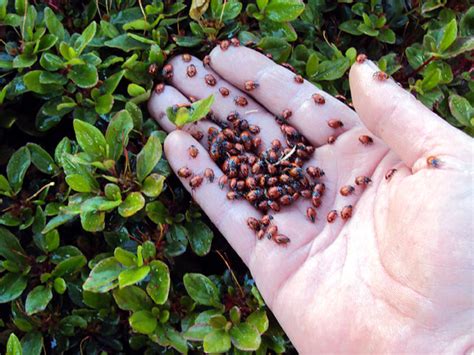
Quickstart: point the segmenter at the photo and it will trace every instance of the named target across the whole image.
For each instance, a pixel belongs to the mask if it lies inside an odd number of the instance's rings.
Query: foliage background
[[[234,37],[271,55],[276,62],[288,62],[304,77],[350,104],[347,74],[358,53],[364,53],[451,124],[473,136],[474,131],[473,100],[474,9],[467,0],[387,1],[262,0],[245,2],[227,0],[182,2],[150,0],[68,1],[0,0],[0,172],[0,339],[8,354],[68,353],[165,353],[194,351],[203,352],[293,352],[292,347],[265,306],[243,264],[171,174],[160,147],[166,135],[149,117],[145,104],[155,84],[162,81],[161,67],[169,56],[189,52],[202,58],[219,40]]]

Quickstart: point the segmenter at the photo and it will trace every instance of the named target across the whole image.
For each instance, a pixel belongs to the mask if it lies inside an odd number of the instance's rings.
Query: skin
[[[174,171],[186,165],[197,175],[210,166],[217,176],[213,183],[205,182],[198,189],[191,191],[188,178],[180,180],[248,266],[265,300],[299,352],[303,354],[347,352],[434,353],[464,353],[472,351],[474,314],[473,281],[473,140],[451,126],[420,103],[391,79],[380,81],[374,78],[377,67],[370,61],[354,64],[350,72],[350,84],[355,111],[307,82],[299,84],[293,80],[294,74],[252,49],[232,46],[223,52],[218,46],[211,52],[211,67],[204,67],[197,58],[186,64],[181,57],[173,57],[174,76],[162,94],[153,94],[148,110],[169,133],[165,143],[165,152]],[[187,101],[186,96],[203,98],[215,93],[214,114],[222,120],[235,109],[250,122],[260,126],[263,143],[268,145],[272,139],[282,137],[273,116],[288,108],[293,112],[290,121],[317,149],[307,165],[320,166],[325,172],[326,191],[314,225],[304,216],[309,200],[300,200],[274,216],[280,232],[292,239],[285,248],[265,239],[258,241],[246,224],[247,217],[262,217],[247,201],[228,201],[216,182],[222,173],[206,153],[206,135],[199,143],[186,132],[198,129],[205,132],[212,123],[203,121],[176,131],[165,115],[166,107]],[[354,205],[352,218],[345,222],[339,216],[332,225],[326,222],[326,214],[333,209],[339,211],[348,204]],[[370,176],[373,182],[365,187],[356,186],[353,179],[360,175]],[[250,103],[245,107],[237,107],[232,99],[237,96],[246,96]],[[338,190],[345,185],[355,185],[354,193],[344,198]],[[243,87],[246,80],[255,80],[259,87],[245,94]],[[311,98],[312,93],[321,93],[327,101],[324,105],[316,105]],[[345,127],[332,129],[326,123],[331,118],[341,119]],[[209,73],[216,77],[218,85],[211,87],[205,84],[204,75]],[[201,151],[195,160],[190,158],[187,149],[192,143]],[[375,140],[372,145],[362,145],[357,138],[367,134]],[[186,77],[186,66],[192,63],[198,68],[193,78]],[[428,166],[428,156],[436,156],[440,161],[439,167]],[[223,98],[218,91],[220,86],[228,87],[230,95]],[[398,169],[390,180],[385,179],[385,174],[392,168]],[[326,143],[328,135],[338,136],[333,145]]]

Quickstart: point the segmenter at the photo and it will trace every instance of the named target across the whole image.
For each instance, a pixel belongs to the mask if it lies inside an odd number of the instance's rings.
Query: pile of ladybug
[[[304,163],[313,155],[314,148],[289,122],[292,112],[287,109],[275,118],[285,139],[284,143],[276,138],[264,151],[261,146],[260,127],[250,124],[236,112],[230,112],[225,121],[213,119],[212,112],[207,117],[221,128],[210,127],[208,133],[208,153],[224,173],[218,182],[221,189],[228,185],[227,199],[231,200],[244,199],[265,214],[260,220],[253,217],[248,217],[247,224],[256,234],[259,240],[265,237],[285,246],[291,240],[278,232],[277,226],[271,222],[273,218],[268,212],[277,213],[283,208],[291,205],[300,198],[310,200],[311,204],[306,211],[307,218],[314,223],[317,215],[316,209],[321,205],[326,186],[319,179],[325,175],[321,168],[314,166],[303,168]],[[214,173],[211,168],[206,169],[203,175],[194,175],[188,167],[183,167],[178,170],[179,177],[190,178],[189,183],[192,189],[198,188],[205,178],[211,183],[214,179]],[[352,216],[352,205],[342,208],[340,215],[344,221]],[[354,180],[357,185],[366,185],[371,182],[370,178],[361,175]],[[259,85],[251,80],[244,82],[245,91],[253,91]],[[340,120],[330,119],[327,124],[336,130],[344,125]],[[324,96],[315,93],[312,98],[316,105],[325,104]],[[350,195],[355,189],[351,186],[343,186],[339,192],[345,196]],[[327,222],[332,223],[337,218],[338,212],[334,210],[327,215]],[[237,97],[234,104],[245,107],[248,101],[243,97]],[[204,79],[209,86],[214,86],[216,82],[212,75],[208,74]],[[362,136],[358,138],[362,144],[367,145],[373,142],[369,136]],[[187,69],[187,75],[191,77],[196,73],[195,65],[190,64]],[[191,146],[188,151],[190,156],[195,158],[199,152],[195,146]],[[165,76],[171,77],[173,69],[170,64],[164,67]],[[231,41],[221,41],[221,47],[224,51],[230,44],[239,45]],[[218,90],[223,97],[229,95],[229,89],[222,87]],[[302,76],[294,75],[295,83],[303,83]],[[185,53],[181,58],[186,62],[190,61],[190,56]],[[335,137],[331,135],[328,139],[329,144],[334,143]],[[204,59],[205,66],[210,63],[207,55]],[[202,133],[196,139],[204,137]],[[358,60],[364,61],[365,57]]]

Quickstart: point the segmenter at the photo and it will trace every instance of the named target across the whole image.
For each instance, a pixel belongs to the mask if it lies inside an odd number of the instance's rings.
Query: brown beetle
[[[273,211],[278,212],[280,211],[280,206],[276,201],[273,201],[269,202],[269,206]]]
[[[192,189],[195,189],[199,187],[202,183],[203,179],[203,177],[199,175],[195,175],[195,176],[191,178],[189,184]]]
[[[369,185],[367,184],[371,183],[371,179],[369,177],[363,176],[359,176],[355,178],[355,184],[359,186],[364,185]]]
[[[233,37],[230,41],[232,45],[236,47],[240,46],[240,40],[237,38]]]
[[[187,76],[190,77],[194,77],[196,75],[197,71],[197,70],[194,64],[191,64],[187,67],[186,72]]]
[[[282,235],[278,235],[273,238],[276,243],[281,245],[285,245],[289,243],[291,239],[286,236]]]
[[[324,171],[320,168],[318,167],[310,166],[306,168],[306,171],[309,176],[316,179],[319,178],[320,178],[325,175]]]
[[[265,231],[263,230],[259,230],[257,233],[257,237],[259,240],[263,239],[265,235]]]
[[[251,80],[246,80],[244,84],[244,89],[247,91],[251,91],[258,87],[258,85],[255,81]]]
[[[270,223],[272,219],[273,221],[273,216],[269,215],[265,215],[261,218],[260,222],[265,226],[268,226]]]
[[[192,175],[192,171],[187,167],[183,167],[179,169],[177,173],[179,177],[186,178],[190,177]]]
[[[229,89],[228,89],[225,87],[221,87],[220,86],[219,91],[223,97],[227,97],[230,93]]]
[[[325,191],[325,187],[326,188],[324,183],[317,183],[313,188],[313,192],[317,192],[322,195]]]
[[[173,68],[172,64],[166,64],[163,68],[162,73],[164,78],[165,77],[167,79],[171,79],[173,76]]]
[[[228,183],[228,179],[227,175],[222,175],[219,179],[218,184],[221,189],[223,189],[226,184]]]
[[[212,183],[213,182],[215,177],[214,172],[211,168],[206,168],[204,172],[204,177],[209,180],[208,181]]]
[[[291,65],[288,63],[281,63],[282,66],[287,69],[293,72],[294,73],[296,72],[295,68]]]
[[[385,175],[385,178],[386,180],[390,180],[393,176],[396,173],[397,169],[393,168],[389,170],[388,170]]]
[[[230,44],[231,43],[227,40],[224,40],[220,42],[220,48],[223,50],[227,50],[229,48]]]
[[[233,191],[229,191],[226,195],[227,199],[232,200],[234,200],[238,198],[238,197],[237,193]]]
[[[365,145],[368,145],[373,143],[373,140],[370,136],[366,135],[362,135],[358,138],[360,142],[361,143]]]
[[[313,223],[314,223],[317,215],[316,210],[312,207],[308,207],[306,213],[307,218]]]
[[[239,96],[234,99],[235,104],[239,106],[243,106],[242,107],[247,105],[248,104],[248,100],[244,97],[243,96]]]
[[[302,76],[300,75],[295,75],[294,77],[294,81],[299,84],[305,83],[304,82],[304,80]]]
[[[209,66],[210,64],[210,57],[211,56],[207,55],[203,58],[203,62],[204,66]]]
[[[364,62],[367,58],[368,57],[364,54],[359,54],[356,58],[356,62],[360,64]]]
[[[354,192],[355,188],[353,186],[349,185],[346,185],[342,187],[341,186],[340,193],[343,196],[348,196],[352,194]]]
[[[336,140],[336,136],[332,135],[328,137],[327,142],[329,144],[334,144]]]
[[[199,141],[200,140],[204,137],[204,133],[202,131],[198,130],[195,131],[191,133],[192,137]]]
[[[259,221],[255,218],[253,217],[249,217],[247,220],[247,224],[251,230],[252,229],[254,231],[258,231],[260,229],[260,225]]]
[[[158,66],[154,63],[153,63],[149,65],[148,70],[148,74],[152,76],[155,76],[157,72],[158,68]]]
[[[316,93],[312,95],[312,98],[315,103],[319,105],[325,104],[325,98],[320,94]]]
[[[329,211],[329,212],[327,216],[327,221],[328,223],[332,223],[337,219],[338,215],[338,214],[336,210],[333,210]]]
[[[188,152],[189,154],[192,158],[196,158],[198,156],[199,152],[198,148],[196,146],[192,145],[188,148]]]
[[[260,133],[260,127],[256,125],[249,125],[248,129],[252,134],[256,134]]]
[[[347,220],[347,219],[351,218],[353,209],[352,205],[346,205],[348,206],[344,206],[341,211],[341,217],[343,220]]]
[[[435,156],[429,156],[426,161],[427,161],[427,164],[429,167],[438,168],[441,166],[441,160]]]
[[[192,59],[191,55],[186,53],[182,55],[182,60],[185,62],[190,62]]]
[[[215,78],[212,74],[206,74],[204,79],[205,79],[206,84],[210,86],[215,86],[217,82]]]
[[[289,109],[285,109],[284,111],[283,109],[282,116],[285,120],[288,120],[292,115],[292,111]]]
[[[388,79],[388,74],[382,71],[377,71],[375,72],[374,72],[373,76],[376,80],[380,81],[384,81]]]
[[[328,126],[334,129],[340,128],[344,126],[343,122],[339,120],[335,119],[331,119],[327,122],[328,124]]]
[[[156,85],[154,91],[156,92],[154,93],[160,94],[164,91],[165,87],[166,86],[162,83],[160,83]]]
[[[278,227],[275,225],[271,225],[267,228],[266,232],[267,238],[270,239],[278,233]]]

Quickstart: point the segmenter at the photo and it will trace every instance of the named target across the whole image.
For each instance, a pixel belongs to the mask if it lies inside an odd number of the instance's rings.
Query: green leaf
[[[147,292],[155,303],[160,305],[165,303],[168,298],[169,291],[171,282],[169,270],[167,265],[161,261],[157,260],[154,260],[149,264],[150,268],[150,280],[146,288]]]
[[[269,321],[265,310],[264,309],[260,309],[256,311],[255,311],[248,316],[246,320],[246,323],[253,325],[259,332],[261,334],[265,333],[268,329],[269,325]]]
[[[153,173],[146,177],[143,183],[142,190],[141,190],[146,196],[151,197],[155,197],[159,196],[163,189],[164,184],[165,180],[165,177],[161,175]]]
[[[123,288],[127,286],[133,285],[141,281],[146,277],[147,277],[150,271],[150,266],[146,265],[145,266],[137,267],[130,269],[122,271],[119,276],[119,288]]]
[[[0,256],[13,263],[24,266],[28,265],[26,255],[26,253],[20,244],[16,236],[6,229],[0,226]]]
[[[192,326],[185,331],[183,335],[187,340],[196,341],[203,341],[206,335],[212,332],[214,330],[213,329],[210,325],[202,323],[197,323]]]
[[[51,287],[41,285],[34,288],[27,296],[25,303],[25,310],[28,315],[31,315],[43,311],[47,306],[51,300],[53,296],[51,289]]]
[[[96,31],[97,25],[95,21],[93,21],[86,27],[81,35],[77,39],[74,45],[74,48],[78,54],[79,56],[90,42],[91,42],[95,35]]]
[[[144,310],[133,313],[129,320],[130,325],[134,331],[139,333],[146,334],[151,334],[156,329],[157,325],[157,320],[155,316],[151,312]]]
[[[82,227],[85,231],[92,232],[96,232],[103,231],[105,227],[105,212],[87,211],[89,212],[81,212],[80,214],[80,218]]]
[[[44,234],[40,233],[34,235],[34,241],[37,246],[42,250],[47,253],[53,251],[58,248],[60,243],[60,239],[58,231],[54,229]]]
[[[148,296],[144,290],[137,286],[128,286],[123,288],[113,290],[113,296],[115,301],[120,309],[128,311],[137,312],[143,310],[148,310],[152,308],[153,304]]]
[[[148,203],[146,206],[146,213],[148,217],[151,220],[155,223],[159,225],[163,224],[166,222],[166,218],[168,215],[168,211],[164,204],[160,201],[153,201],[155,202]]]
[[[78,86],[81,88],[92,88],[97,84],[98,80],[98,73],[96,67],[91,64],[84,64],[74,65],[71,70],[68,74],[68,78],[74,82]]]
[[[16,56],[13,61],[13,67],[16,68],[24,68],[31,67],[36,61],[37,60],[37,56],[32,54],[22,54],[17,56]]]
[[[109,146],[109,158],[114,160],[118,160],[123,153],[123,149],[128,145],[129,135],[133,128],[133,121],[128,111],[124,110],[121,110],[112,118],[107,129],[105,138],[107,143]]]
[[[77,256],[72,256],[62,261],[58,264],[56,266],[51,273],[53,277],[58,277],[67,276],[80,271],[82,267],[86,265],[87,261],[85,257],[81,255]]]
[[[13,333],[11,333],[8,339],[8,341],[6,347],[6,355],[22,355],[23,353],[21,344],[17,336]],[[28,355],[30,354],[25,354]]]
[[[65,180],[70,187],[75,191],[80,192],[92,192],[96,190],[98,186],[98,185],[93,183],[93,181],[92,181],[85,176],[78,174],[72,174],[67,176],[66,176]]]
[[[362,23],[358,26],[358,30],[364,34],[368,35],[369,36],[374,37],[378,36],[379,32],[379,30],[377,30],[371,27],[364,23]]]
[[[203,256],[209,253],[211,246],[213,238],[213,232],[206,224],[199,220],[197,220],[186,224],[186,228],[188,232],[188,239],[190,243],[192,250],[199,256]]]
[[[6,273],[0,280],[0,304],[5,303],[12,301],[21,296],[21,295],[27,286],[28,276],[15,273]]]
[[[158,136],[154,134],[152,134],[143,148],[137,156],[137,179],[141,182],[151,173],[156,165],[159,161],[161,157],[162,153],[162,148],[160,140]]]
[[[456,41],[440,56],[443,58],[452,58],[457,56],[463,53],[469,52],[474,50],[474,36],[469,36],[471,37],[457,38]]]
[[[92,125],[86,122],[76,119],[73,122],[74,129],[76,137],[78,143],[81,147],[92,159],[97,160],[104,160],[107,156],[107,145],[106,140],[101,131]]]
[[[440,29],[431,32],[436,44],[437,49],[441,54],[452,45],[456,39],[457,35],[457,21],[454,17],[453,19]]]
[[[436,87],[441,81],[441,70],[437,68],[429,72],[423,79],[421,85],[423,92],[428,91]]]
[[[37,144],[33,143],[28,143],[27,146],[30,152],[31,157],[31,161],[36,168],[42,172],[46,174],[54,174],[59,169],[52,158],[49,153],[45,151],[42,147]]]
[[[451,113],[456,119],[458,122],[467,127],[471,127],[474,126],[474,110],[468,100],[456,94],[452,94],[449,98],[449,106]]]
[[[356,36],[358,36],[362,34],[362,33],[358,28],[359,25],[361,25],[361,21],[359,20],[349,20],[339,24],[339,28],[340,30]]]
[[[63,41],[65,37],[65,32],[64,28],[62,24],[57,18],[53,11],[48,7],[46,7],[44,11],[44,16],[45,22],[49,32],[57,37],[59,41]]]
[[[11,196],[12,192],[12,190],[8,181],[5,177],[5,176],[0,174],[0,194],[4,194],[7,196]]]
[[[113,95],[109,94],[105,94],[100,96],[95,99],[95,110],[98,114],[103,115],[109,113],[112,108],[114,103],[114,99]]]
[[[129,37],[128,34],[123,34],[121,35],[116,37],[112,39],[105,42],[104,43],[105,46],[119,49],[125,52],[128,52],[136,50],[141,50],[145,49],[149,47],[149,45],[140,42],[134,39]]]
[[[280,22],[292,21],[296,19],[304,10],[305,6],[303,1],[298,0],[270,0],[268,4],[265,8],[264,12],[267,18],[273,21]]]
[[[44,52],[41,56],[40,61],[40,65],[45,69],[49,71],[55,71],[60,69],[64,67],[64,63],[62,59],[58,56],[54,54],[48,52]]]
[[[125,200],[119,205],[118,210],[119,214],[123,217],[131,217],[139,211],[145,206],[145,199],[140,192],[132,192],[127,195]]]
[[[109,257],[98,262],[94,267],[83,285],[83,290],[98,293],[104,293],[114,288],[118,285],[118,278],[124,267],[113,257]]]
[[[380,32],[377,37],[381,42],[389,43],[390,44],[394,44],[396,40],[396,35],[394,31],[388,28],[383,28],[385,29],[381,29]]]
[[[32,331],[34,332],[29,332],[23,337],[21,341],[22,345],[22,350],[24,354],[29,355],[40,355],[42,351],[44,341],[43,338],[42,334],[38,331]]]
[[[110,200],[104,197],[100,196],[96,196],[88,199],[83,202],[80,207],[81,212],[109,211],[114,209],[121,204],[121,200]]]
[[[166,239],[167,243],[166,244],[165,251],[166,255],[170,257],[177,256],[182,254],[186,251],[188,243],[187,236],[187,231],[182,225],[173,224],[166,235]]]
[[[108,309],[110,308],[111,299],[111,295],[107,293],[108,294],[102,294],[94,293],[87,291],[83,291],[82,293],[83,303],[92,308],[97,310]]]
[[[201,274],[195,273],[188,273],[183,276],[184,285],[188,294],[193,300],[199,304],[218,307],[221,305],[220,301],[219,292],[216,286],[210,279],[205,276]]]
[[[342,57],[335,60],[327,60],[320,63],[315,74],[311,78],[311,80],[318,81],[330,81],[335,80],[341,78],[350,67],[350,60],[346,57]]]
[[[262,48],[265,52],[270,53],[275,61],[279,63],[287,61],[291,53],[292,46],[285,40],[280,38],[272,37],[265,37],[258,42],[258,47]]]
[[[234,346],[240,350],[247,351],[254,351],[258,349],[261,343],[261,338],[259,332],[256,327],[250,324],[246,323],[240,323],[232,327],[229,333],[231,337],[232,343]]]
[[[54,280],[53,285],[54,290],[59,294],[64,294],[67,288],[67,286],[66,282],[63,278],[59,277]],[[84,292],[86,292],[85,290]]]
[[[203,346],[206,353],[224,353],[230,350],[231,344],[231,339],[229,334],[225,332],[226,331],[221,329],[219,330],[214,330],[207,334],[204,338]]]
[[[31,156],[28,149],[25,145],[12,154],[6,168],[7,176],[14,193],[18,193],[21,189],[25,175],[31,163]]]
[[[210,324],[212,328],[217,329],[224,329],[227,324],[227,320],[223,315],[219,314],[219,315],[212,316],[209,321],[209,325]]]
[[[114,255],[117,260],[124,265],[128,267],[135,267],[137,264],[137,259],[136,255],[122,248],[118,247],[114,249]]]

